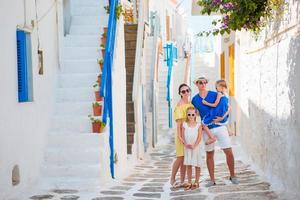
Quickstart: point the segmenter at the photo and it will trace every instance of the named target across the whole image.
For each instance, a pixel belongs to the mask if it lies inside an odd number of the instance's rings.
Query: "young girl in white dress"
[[[187,187],[184,189],[189,190],[199,188],[200,168],[200,167],[202,163],[202,157],[200,148],[200,144],[202,136],[202,130],[201,123],[196,122],[196,110],[194,107],[190,107],[188,108],[187,109],[187,121],[183,123],[183,136],[185,148],[184,149],[184,163],[187,167],[187,171],[188,181]],[[195,181],[192,185],[192,167],[195,167]]]

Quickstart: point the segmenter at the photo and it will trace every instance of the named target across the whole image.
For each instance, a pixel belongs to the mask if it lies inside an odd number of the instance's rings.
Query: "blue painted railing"
[[[100,95],[104,97],[104,103],[103,122],[107,124],[107,118],[109,118],[109,136],[110,156],[110,167],[111,177],[115,179],[114,172],[114,142],[113,121],[112,90],[112,75],[113,59],[115,46],[116,28],[117,20],[116,16],[115,9],[118,4],[118,0],[109,0],[110,11],[109,15],[107,35],[106,43],[105,47],[104,62],[102,74],[102,80],[100,90]]]
[[[164,47],[165,51],[165,57],[164,61],[167,63],[168,70],[167,81],[167,94],[166,99],[168,102],[168,109],[169,123],[169,128],[172,128],[172,109],[171,100],[172,100],[171,96],[171,92],[172,88],[171,87],[172,71],[174,60],[177,60],[177,48],[172,44],[174,43],[169,43],[171,44],[168,44]]]

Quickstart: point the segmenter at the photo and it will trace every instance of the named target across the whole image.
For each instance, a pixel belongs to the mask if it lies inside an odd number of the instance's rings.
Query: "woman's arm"
[[[198,134],[197,139],[194,145],[193,144],[193,149],[200,144],[202,137],[202,125],[200,125],[198,129]]]
[[[219,104],[220,100],[223,95],[219,93],[218,93],[217,97],[214,103],[208,103],[207,101],[203,100],[202,103],[206,105],[211,107],[215,107]]]
[[[183,129],[182,124],[183,126],[183,120],[182,119],[178,119],[177,121],[176,119],[177,127],[177,136],[179,140],[182,144],[185,144],[185,142],[183,138]]]

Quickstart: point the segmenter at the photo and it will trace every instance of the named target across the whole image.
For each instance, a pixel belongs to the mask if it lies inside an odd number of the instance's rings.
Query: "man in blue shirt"
[[[233,184],[238,184],[238,181],[235,175],[234,168],[234,158],[231,146],[229,135],[226,126],[214,124],[208,125],[208,127],[212,133],[216,138],[221,148],[225,153],[228,166],[230,173],[230,179]],[[200,112],[201,120],[210,110],[212,108],[206,105],[201,101],[205,100],[209,103],[214,103],[217,97],[217,92],[212,91],[208,91],[206,88],[208,81],[205,77],[200,77],[194,81],[195,85],[198,87],[199,93],[193,97],[192,102],[193,106]],[[205,186],[211,186],[216,185],[215,181],[214,172],[214,149],[215,144],[213,143],[205,146],[207,167],[210,175],[211,180]],[[216,118],[216,122],[222,121],[225,116],[221,116]],[[204,131],[203,137],[205,142],[209,138]]]

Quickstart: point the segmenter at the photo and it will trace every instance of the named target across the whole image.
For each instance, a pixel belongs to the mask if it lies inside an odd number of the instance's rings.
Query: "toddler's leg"
[[[204,129],[209,138],[208,138],[206,142],[205,140],[205,144],[208,145],[215,142],[216,140],[215,136],[213,135],[207,126],[203,125],[203,129]]]

